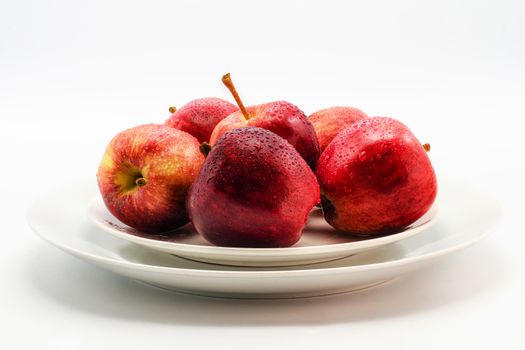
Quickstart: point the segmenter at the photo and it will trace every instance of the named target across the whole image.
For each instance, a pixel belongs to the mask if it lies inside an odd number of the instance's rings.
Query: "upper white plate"
[[[310,214],[301,239],[294,246],[287,248],[242,248],[213,246],[194,230],[193,225],[188,225],[169,235],[160,235],[150,234],[136,230],[124,224],[109,213],[101,198],[98,194],[92,201],[88,209],[88,216],[100,229],[122,239],[156,250],[173,254],[186,258],[204,262],[235,266],[289,266],[309,264],[338,259],[367,250],[389,244],[407,238],[428,228],[435,223],[436,210],[434,206],[425,216],[401,232],[382,237],[370,238],[359,238],[339,233],[324,220],[321,209],[314,209]]]
[[[422,267],[438,258],[466,247],[477,241],[498,221],[500,214],[499,207],[493,199],[471,188],[465,183],[454,181],[440,184],[440,220],[432,227],[419,234],[392,244],[349,257],[319,264],[290,267],[234,267],[208,264],[189,260],[144,248],[109,235],[90,224],[85,215],[86,205],[98,191],[91,180],[58,190],[34,204],[28,214],[28,221],[33,230],[50,243],[80,258],[122,275],[150,284],[187,293],[229,297],[268,298],[322,295],[370,287]]]

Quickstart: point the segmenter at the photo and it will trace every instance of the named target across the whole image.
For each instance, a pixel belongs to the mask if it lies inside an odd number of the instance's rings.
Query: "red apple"
[[[188,209],[193,224],[198,232],[214,245],[241,247],[288,247],[297,242],[300,238],[310,210],[319,201],[319,187],[314,174],[299,154],[286,140],[267,130],[254,127],[246,127],[226,132],[211,150],[200,173],[190,191],[188,202]]]
[[[219,98],[211,97],[193,100],[177,110],[174,106],[170,108],[171,116],[165,121],[165,125],[187,132],[197,138],[200,143],[208,142],[212,132],[216,125],[218,123],[227,116],[239,109],[229,102]]]
[[[210,138],[210,144],[213,146],[227,132],[234,129],[251,126],[258,127],[272,131],[286,140],[295,148],[311,168],[315,169],[316,164],[320,154],[319,144],[313,127],[304,114],[298,107],[288,102],[282,101],[273,102],[245,108],[234,87],[229,74],[226,74],[223,78],[224,84],[229,88],[238,104],[240,109],[219,122],[215,128]]]
[[[349,107],[331,107],[316,112],[309,116],[309,120],[314,128],[318,139],[321,152],[323,151],[338,133],[358,120],[369,117],[363,112],[357,108]]]
[[[361,235],[375,235],[388,234],[399,231],[414,222],[427,212],[436,197],[437,187],[436,176],[426,152],[429,148],[428,144],[422,145],[405,125],[398,121],[390,118],[375,117],[359,120],[336,136],[322,154],[318,163],[317,174],[321,190],[322,206],[326,220],[336,229]]]
[[[139,230],[156,233],[173,230],[189,222],[185,204],[188,189],[196,177],[205,159],[199,148],[199,143],[196,138],[185,132],[162,125],[149,124],[135,127],[117,134],[111,141],[106,150],[99,167],[97,176],[99,188],[108,210],[117,218],[124,223]]]

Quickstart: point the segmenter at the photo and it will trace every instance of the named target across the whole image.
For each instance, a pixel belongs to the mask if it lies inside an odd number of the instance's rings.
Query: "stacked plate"
[[[423,267],[439,258],[475,243],[496,224],[500,215],[499,205],[488,196],[458,180],[450,180],[440,183],[440,191],[436,204],[425,216],[402,232],[380,238],[358,239],[335,232],[323,219],[320,210],[312,211],[300,241],[291,248],[232,248],[212,246],[196,233],[190,225],[180,229],[178,234],[167,236],[146,234],[128,227],[117,220],[106,209],[92,180],[65,187],[36,202],[29,212],[28,218],[31,228],[44,239],[62,250],[114,272],[155,286],[185,293],[213,296],[249,298],[275,298],[323,295],[362,289],[378,285],[409,272]]]

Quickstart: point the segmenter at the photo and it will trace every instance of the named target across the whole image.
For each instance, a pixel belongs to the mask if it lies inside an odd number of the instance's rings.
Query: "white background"
[[[525,114],[525,4],[520,1],[266,1],[257,3],[221,1],[0,1],[0,216],[3,224],[0,234],[0,349],[33,347],[58,349],[93,348],[221,348],[230,349],[321,348],[482,348],[523,349],[525,345],[523,314],[525,310],[523,203],[525,171],[523,129]],[[422,141],[432,143],[431,157],[439,177],[454,176],[466,178],[485,192],[494,194],[503,205],[504,219],[486,240],[427,269],[379,288],[352,294],[291,301],[255,301],[221,300],[178,295],[146,287],[84,263],[41,241],[25,224],[25,210],[38,195],[52,188],[90,174],[94,175],[105,146],[116,132],[138,124],[165,120],[169,105],[180,106],[194,98],[205,96],[231,97],[220,83],[221,74],[230,71],[247,105],[281,99],[292,101],[307,113],[333,105],[354,105],[373,115],[393,116],[405,122]]]

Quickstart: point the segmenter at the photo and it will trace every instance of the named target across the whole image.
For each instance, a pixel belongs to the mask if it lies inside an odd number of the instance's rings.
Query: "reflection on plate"
[[[497,223],[500,216],[499,206],[494,200],[463,182],[449,181],[440,184],[440,219],[436,224],[417,235],[356,255],[322,263],[291,267],[238,267],[215,265],[193,261],[135,245],[101,231],[90,223],[85,216],[86,205],[97,192],[91,179],[54,192],[37,202],[28,213],[28,221],[33,230],[44,239],[61,249],[78,257],[121,275],[149,284],[176,291],[193,294],[226,297],[265,298],[299,297],[331,294],[371,287],[421,268],[438,259],[475,243]]]
[[[97,196],[91,203],[88,209],[88,216],[97,227],[119,238],[156,250],[198,261],[233,266],[289,266],[309,264],[338,259],[395,242],[407,238],[428,228],[436,221],[436,211],[434,207],[422,218],[401,232],[382,237],[370,238],[353,237],[336,231],[323,219],[321,209],[315,209],[311,212],[301,240],[292,247],[286,248],[237,248],[213,246],[197,233],[190,224],[168,235],[161,235],[144,233],[125,225],[112,216],[106,208],[101,198]]]

